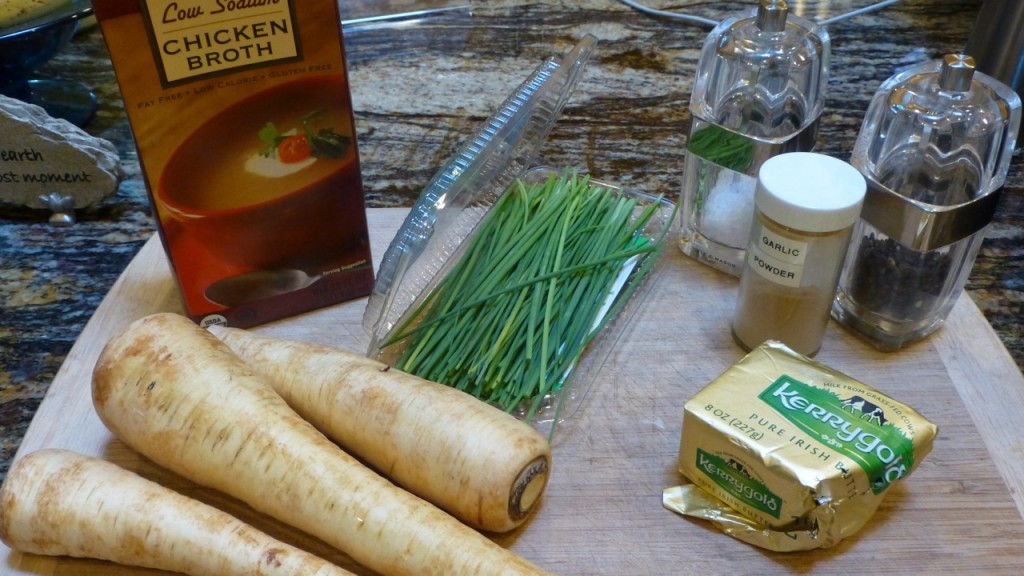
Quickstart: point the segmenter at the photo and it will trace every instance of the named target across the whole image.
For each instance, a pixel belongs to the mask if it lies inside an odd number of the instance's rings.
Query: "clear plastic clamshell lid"
[[[508,187],[529,168],[565,105],[597,43],[595,36],[588,35],[563,57],[552,56],[535,70],[432,179],[420,195],[383,256],[374,287],[364,312],[363,326],[370,336],[369,355],[377,358],[382,343],[420,296],[429,292],[488,210]]]

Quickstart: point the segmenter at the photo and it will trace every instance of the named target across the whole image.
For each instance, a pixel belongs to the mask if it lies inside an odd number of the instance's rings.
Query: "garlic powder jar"
[[[768,340],[778,340],[802,355],[813,356],[820,349],[854,223],[859,219],[867,184],[862,175],[848,163],[826,155],[807,152],[796,152],[779,155],[768,160],[760,167],[755,194],[755,213],[740,282],[732,329],[735,339],[748,351]]]

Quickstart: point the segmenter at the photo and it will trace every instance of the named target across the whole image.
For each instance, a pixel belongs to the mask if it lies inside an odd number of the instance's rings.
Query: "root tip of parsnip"
[[[532,510],[544,491],[547,483],[549,470],[548,461],[543,457],[538,457],[525,466],[516,479],[509,502],[509,513],[512,518],[519,520],[526,518]]]

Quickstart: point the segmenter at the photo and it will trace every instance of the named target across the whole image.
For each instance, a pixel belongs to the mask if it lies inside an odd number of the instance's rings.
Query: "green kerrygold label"
[[[906,475],[913,466],[913,443],[904,433],[887,420],[882,407],[859,395],[843,398],[829,390],[813,387],[783,374],[760,394],[759,398],[807,434],[822,444],[844,455],[855,462],[864,470],[871,482],[872,491],[876,494],[883,492],[892,482]]]
[[[764,484],[746,474],[737,466],[732,465],[721,457],[697,448],[696,467],[711,480],[744,503],[775,518],[779,518],[782,504],[782,499],[768,490]]]

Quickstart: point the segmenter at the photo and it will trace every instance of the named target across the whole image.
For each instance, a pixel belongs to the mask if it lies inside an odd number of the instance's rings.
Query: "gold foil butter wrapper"
[[[790,551],[829,547],[864,527],[880,504],[892,483],[909,475],[930,451],[938,428],[912,408],[822,364],[806,358],[778,342],[769,341],[759,346],[685,403],[678,469],[692,484],[666,489],[662,498],[665,507],[681,514],[707,519],[728,534],[746,542],[775,551]]]

